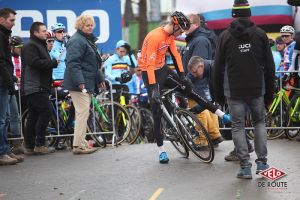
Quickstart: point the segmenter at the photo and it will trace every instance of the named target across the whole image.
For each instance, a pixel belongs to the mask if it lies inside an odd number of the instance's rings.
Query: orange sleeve
[[[154,38],[156,37],[149,37],[147,43],[148,41],[147,48],[146,56],[147,60],[146,62],[147,64],[147,72],[149,84],[154,84],[156,83],[155,72],[155,68],[157,53],[158,45],[158,41]]]
[[[182,63],[181,57],[179,53],[175,44],[175,43],[174,39],[170,44],[170,48],[171,54],[173,54],[175,58],[175,63],[176,61],[175,67],[176,65],[177,64],[179,72],[184,72],[183,66]]]

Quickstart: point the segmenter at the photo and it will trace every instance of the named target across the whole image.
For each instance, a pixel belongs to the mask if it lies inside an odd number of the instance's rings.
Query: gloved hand
[[[151,98],[154,104],[155,103],[159,103],[159,104],[161,103],[161,99],[160,95],[159,86],[158,84],[152,84],[154,85],[150,85],[151,91],[152,89],[152,94]]]
[[[224,114],[222,118],[222,120],[224,124],[228,124],[231,123],[231,118],[230,114]]]
[[[117,81],[121,83],[122,83],[121,77],[117,77],[116,76],[115,81]]]
[[[181,82],[184,87],[185,85],[185,87],[184,91],[186,95],[190,94],[193,88],[193,85],[191,81],[188,77],[184,76],[184,74],[182,73],[178,76],[180,76]]]

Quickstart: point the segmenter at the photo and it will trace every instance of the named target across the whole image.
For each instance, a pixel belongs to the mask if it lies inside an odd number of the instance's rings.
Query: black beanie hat
[[[235,0],[234,3],[232,10],[232,16],[233,18],[242,17],[250,17],[251,15],[250,5],[249,4],[247,0]]]

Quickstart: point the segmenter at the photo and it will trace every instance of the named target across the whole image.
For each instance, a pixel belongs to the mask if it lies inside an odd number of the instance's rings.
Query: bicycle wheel
[[[149,109],[143,108],[138,108],[140,109],[141,121],[141,127],[139,136],[138,141],[139,139],[139,143],[153,143],[155,142],[154,131],[153,133],[154,122],[153,118],[152,113]]]
[[[185,143],[176,129],[172,124],[168,122],[168,120],[163,116],[161,120],[161,132],[171,143],[175,148],[183,157],[188,158],[189,156],[189,150]]]
[[[291,100],[289,105],[287,107],[287,127],[296,127],[300,126],[300,94],[295,94]],[[294,129],[290,129],[292,130],[286,130],[285,132],[286,136],[290,139],[294,139],[299,133],[300,130]]]
[[[286,126],[286,120],[287,112],[286,114],[287,108],[287,103],[284,101],[282,101],[282,115],[280,109],[280,104],[279,104],[273,113],[269,112],[267,112],[266,117],[266,126],[269,127],[275,127],[273,128],[279,127]],[[284,130],[280,129],[267,129],[267,139],[271,140],[274,139],[281,137],[285,132]],[[282,116],[282,122],[281,119],[281,114]]]
[[[49,121],[48,125],[46,129],[46,136],[54,136],[58,135],[57,126],[57,122],[55,117],[53,116],[52,115]],[[25,128],[27,123],[28,115],[28,109],[27,109],[23,112],[22,116],[21,121],[22,119],[22,130],[24,134],[25,132]],[[53,146],[58,142],[58,138],[56,137],[47,137],[46,141],[47,141],[48,146]]]
[[[127,138],[126,137],[126,141],[130,144],[134,144],[136,141],[138,139],[141,127],[141,117],[140,112],[137,107],[136,107],[132,105],[126,105],[126,107],[125,107],[129,114],[131,119],[131,128]]]
[[[207,163],[209,163],[213,161],[214,157],[214,149],[209,135],[207,131],[202,124],[195,115],[188,111],[180,108],[177,108],[175,114],[175,119],[178,129],[179,129],[183,139],[189,149],[199,158],[203,161]]]
[[[94,113],[92,109],[90,109],[90,114],[87,123],[87,133],[96,133],[103,132],[103,131],[99,122],[98,116],[96,115],[94,115]],[[104,148],[105,146],[106,148],[106,138],[104,134],[93,134],[89,136],[87,136],[87,139],[91,138],[95,141],[96,145],[95,146]]]
[[[95,113],[98,115],[99,121],[101,128],[104,132],[113,132],[112,107],[114,111],[114,124],[116,137],[116,141],[114,141],[118,144],[121,144],[128,136],[130,132],[132,122],[129,114],[123,106],[116,102],[113,102],[113,107],[110,101],[105,101],[105,102],[98,103],[102,110],[102,112],[104,116],[100,115],[100,113]],[[105,134],[107,144],[112,144],[112,139],[113,134]]]

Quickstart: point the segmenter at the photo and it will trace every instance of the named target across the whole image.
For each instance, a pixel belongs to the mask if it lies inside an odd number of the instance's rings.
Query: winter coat
[[[9,89],[13,89],[14,87],[13,76],[13,72],[14,68],[11,57],[12,56],[11,53],[9,42],[9,37],[11,33],[12,32],[4,27],[5,26],[0,25],[0,86],[4,86],[8,88]]]
[[[31,36],[28,42],[23,46],[22,53],[22,65],[23,63],[22,70],[21,87],[23,91],[24,95],[28,95],[39,92],[50,92],[52,81],[52,70],[57,67],[57,62],[55,59],[51,59],[47,49],[46,41],[40,39],[35,36]]]
[[[213,82],[216,101],[223,104],[225,100],[224,96],[239,99],[246,99],[253,98],[265,95],[265,98],[272,99],[274,91],[275,67],[268,39],[266,33],[247,18],[240,18],[233,21],[230,25],[219,37],[213,70]]]
[[[96,85],[104,81],[104,77],[100,71],[101,62],[102,62],[101,58],[97,51],[97,48],[95,44],[96,38],[92,35],[88,35],[79,30],[69,39],[69,40],[66,46],[67,55],[66,56],[66,68],[64,76],[64,88],[68,90],[75,91],[80,91],[79,84],[85,84],[85,89],[90,93],[94,93]]]
[[[187,43],[183,56],[182,60],[185,72],[187,73],[187,69],[188,63],[189,61],[192,56],[199,56],[206,60],[211,60],[213,59],[212,54],[212,46],[210,41],[207,36],[209,31],[201,27],[196,28],[193,32],[189,33],[185,39]]]

